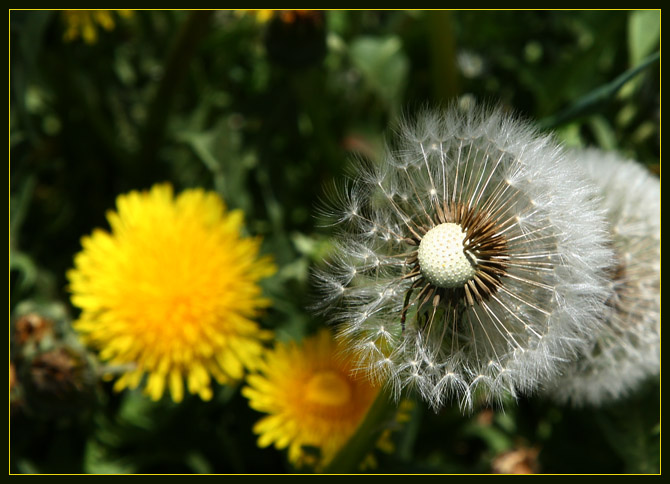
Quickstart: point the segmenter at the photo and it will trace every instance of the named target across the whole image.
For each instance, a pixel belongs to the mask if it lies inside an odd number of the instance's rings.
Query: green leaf
[[[212,466],[202,453],[198,452],[192,452],[185,456],[184,460],[186,465],[192,469],[194,473],[203,474],[208,474],[213,473]]]
[[[84,454],[84,472],[91,474],[130,474],[135,472],[135,467],[127,460],[112,456],[98,441],[93,438],[87,442]]]
[[[643,58],[652,52],[660,48],[660,11],[656,10],[641,10],[631,12],[628,21],[628,36],[629,58],[630,65],[633,66],[641,62]]]
[[[606,150],[614,150],[617,146],[617,139],[614,130],[605,117],[601,116],[595,116],[588,122],[591,128],[599,146]]]
[[[660,402],[656,390],[647,392],[642,392],[608,407],[599,410],[595,415],[595,419],[607,441],[625,463],[627,473],[659,473],[660,446],[659,421]]]
[[[361,37],[352,42],[350,49],[351,59],[373,91],[381,97],[391,107],[400,100],[400,96],[405,85],[409,68],[409,63],[402,49],[402,42],[396,35],[384,38],[370,37]]]
[[[499,454],[512,448],[514,443],[513,441],[513,437],[496,425],[484,425],[473,423],[464,428],[465,435],[479,438],[484,441],[488,449],[494,454]]]
[[[29,255],[20,251],[10,249],[10,271],[17,271],[19,274],[17,285],[18,292],[27,291],[34,287],[37,283],[39,273],[39,269]]]
[[[159,405],[137,391],[131,391],[125,393],[122,404],[117,415],[118,419],[133,426],[149,430],[155,429],[156,420],[152,418],[152,414]]]
[[[239,208],[248,213],[252,205],[251,197],[247,189],[247,180],[249,173],[256,165],[255,157],[251,154],[241,152],[241,140],[238,132],[229,128],[229,118],[223,118],[208,131],[186,131],[179,134],[176,138],[190,147],[197,158],[210,173],[216,190],[224,199],[230,208]]]

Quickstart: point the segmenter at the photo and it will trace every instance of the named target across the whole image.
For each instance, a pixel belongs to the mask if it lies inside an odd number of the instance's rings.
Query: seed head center
[[[418,251],[419,266],[423,276],[433,285],[442,288],[454,288],[464,286],[476,273],[476,268],[464,253],[464,244],[465,234],[459,224],[451,223],[443,223],[429,230],[421,240]]]

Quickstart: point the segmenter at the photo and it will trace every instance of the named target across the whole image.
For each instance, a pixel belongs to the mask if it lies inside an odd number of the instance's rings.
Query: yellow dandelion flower
[[[249,15],[254,17],[257,22],[261,23],[265,23],[271,20],[274,15],[274,10],[263,9],[259,10],[235,10],[236,15],[240,16],[244,16]]]
[[[66,42],[73,41],[80,37],[88,44],[94,44],[98,38],[98,25],[105,30],[110,31],[114,29],[115,25],[114,17],[111,10],[66,10],[62,12],[66,29],[63,38]],[[116,10],[117,15],[128,18],[134,13],[130,10]]]
[[[355,432],[380,390],[365,379],[359,379],[352,375],[353,362],[346,357],[328,330],[324,330],[307,339],[300,345],[294,342],[277,344],[274,350],[266,353],[264,363],[258,372],[247,377],[248,386],[242,389],[242,394],[249,399],[250,406],[257,411],[270,414],[256,423],[252,431],[259,435],[258,444],[262,448],[273,444],[278,449],[288,448],[288,460],[296,466],[310,465],[318,469],[327,464]]]
[[[148,374],[145,391],[154,400],[160,399],[167,386],[175,403],[181,401],[184,393],[184,378],[189,392],[207,400],[212,397],[211,376],[221,385],[243,377],[244,368],[254,369],[260,361],[263,341],[272,337],[272,333],[262,329],[252,320],[270,301],[262,297],[258,281],[274,272],[276,267],[268,257],[258,257],[260,239],[240,236],[243,217],[241,211],[228,211],[219,196],[201,189],[186,190],[174,199],[170,184],[155,185],[149,192],[133,192],[117,197],[117,212],[109,211],[107,216],[112,232],[98,229],[82,240],[83,250],[75,256],[75,268],[68,272],[73,304],[83,310],[74,325],[84,342],[99,350],[101,359],[121,372],[113,389],[136,388]]]
[[[318,10],[274,10],[263,9],[259,10],[240,10],[236,11],[237,15],[252,15],[260,23],[266,23],[275,18],[279,18],[280,21],[287,24],[291,24],[301,19],[306,20],[311,20],[317,22],[321,22],[322,11]]]

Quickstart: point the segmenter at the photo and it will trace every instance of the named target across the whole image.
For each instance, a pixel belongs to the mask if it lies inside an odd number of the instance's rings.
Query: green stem
[[[388,422],[394,417],[398,409],[390,390],[385,387],[380,390],[378,395],[363,420],[354,434],[346,444],[324,469],[325,474],[343,474],[356,472],[359,464],[374,447],[380,435],[387,426]]]
[[[545,118],[539,122],[540,129],[549,130],[583,115],[593,112],[599,105],[612,98],[623,85],[654,63],[660,59],[660,53],[656,52],[645,59],[637,66],[625,72],[612,81],[604,85],[597,88],[583,96],[572,105],[556,114]]]
[[[459,92],[459,78],[456,57],[456,46],[452,24],[452,13],[448,11],[426,12],[428,19],[431,59],[431,70],[433,89],[436,100],[446,105],[450,100],[456,98]]]
[[[189,64],[202,37],[206,34],[209,21],[213,13],[212,11],[194,11],[189,14],[168,54],[162,78],[148,111],[148,115],[142,140],[137,167],[142,169],[144,173],[151,177],[153,173],[158,151],[162,143],[169,113],[176,93],[181,85],[188,70]],[[140,177],[141,182],[151,182],[152,179],[144,180]]]

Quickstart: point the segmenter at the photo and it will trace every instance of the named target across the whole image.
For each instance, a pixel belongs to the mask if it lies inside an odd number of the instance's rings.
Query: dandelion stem
[[[591,91],[583,96],[570,106],[554,115],[548,117],[541,120],[539,124],[541,129],[549,130],[574,119],[593,112],[600,104],[613,97],[620,88],[630,80],[660,59],[660,53],[656,52],[645,59],[637,66],[628,70],[610,82]]]
[[[382,431],[386,428],[389,421],[395,415],[397,408],[389,388],[383,387],[356,431],[350,439],[324,469],[325,474],[344,474],[356,471],[358,465],[368,453],[372,451]]]
[[[196,11],[191,13],[182,26],[181,30],[166,59],[163,75],[154,97],[150,104],[137,166],[143,167],[144,173],[154,178],[154,162],[162,141],[173,99],[188,71],[188,67],[201,38],[207,31],[207,26],[213,11]]]
[[[447,102],[457,96],[459,92],[458,77],[456,58],[456,49],[451,12],[440,11],[436,12],[430,12],[427,16],[431,58],[431,71],[435,98],[441,102]]]

